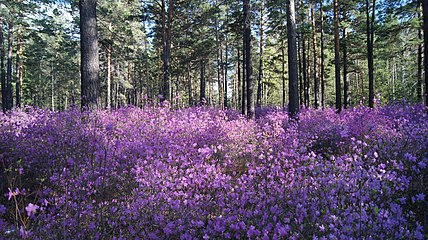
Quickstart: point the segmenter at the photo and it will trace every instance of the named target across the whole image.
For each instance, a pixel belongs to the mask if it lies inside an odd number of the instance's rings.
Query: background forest
[[[241,109],[242,105],[244,71],[243,50],[243,6],[241,1],[219,0],[202,1],[196,0],[126,0],[99,0],[97,4],[97,19],[102,107],[116,108],[130,104],[140,106],[157,99],[160,93],[175,107],[194,105],[205,99],[207,104],[224,108]],[[3,109],[28,105],[57,110],[65,109],[72,104],[80,104],[80,55],[79,10],[77,1],[47,1],[17,0],[0,3],[0,31]],[[405,99],[412,102],[422,102],[423,91],[422,16],[421,1],[413,0],[400,1],[392,0],[364,1],[360,0],[346,0],[338,2],[338,32],[340,40],[340,93],[344,107],[367,103],[369,88],[367,61],[367,43],[371,36],[366,23],[373,28],[373,69],[375,96],[382,103]],[[304,0],[296,2],[297,46],[298,50],[299,99],[302,106],[333,106],[336,100],[334,46],[333,1]],[[287,105],[288,100],[288,82],[286,8],[285,1],[253,0],[251,4],[251,49],[254,85],[255,106]],[[163,62],[168,55],[168,66]],[[168,91],[164,89],[166,80]]]

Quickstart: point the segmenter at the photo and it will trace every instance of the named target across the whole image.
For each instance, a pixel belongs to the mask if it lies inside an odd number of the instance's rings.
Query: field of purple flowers
[[[360,107],[337,114],[332,110],[303,110],[296,122],[284,112],[274,109],[259,111],[257,121],[249,121],[232,111],[223,111],[201,107],[174,111],[166,107],[126,108],[110,112],[82,113],[77,108],[60,113],[30,108],[0,116],[0,238],[59,239],[427,239],[428,210],[428,117],[423,106],[392,105],[373,109]]]

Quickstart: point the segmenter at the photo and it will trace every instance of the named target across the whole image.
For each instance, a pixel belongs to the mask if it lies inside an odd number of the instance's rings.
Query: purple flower
[[[27,207],[24,209],[27,211],[27,215],[30,216],[31,216],[31,215],[36,213],[37,209],[39,209],[39,206],[37,205],[35,205],[31,203],[29,203]]]

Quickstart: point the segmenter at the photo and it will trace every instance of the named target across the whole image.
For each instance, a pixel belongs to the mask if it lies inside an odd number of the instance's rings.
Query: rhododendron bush
[[[128,108],[90,113],[75,109],[59,112],[28,108],[0,116],[0,183],[3,193],[0,197],[0,238],[61,239],[402,239],[427,239],[428,145],[428,117],[423,106],[390,105],[373,109],[359,107],[337,114],[332,110],[302,110],[297,120],[289,118],[286,112],[273,109],[261,109],[255,121],[246,120],[237,113],[201,107],[177,110],[164,107]]]

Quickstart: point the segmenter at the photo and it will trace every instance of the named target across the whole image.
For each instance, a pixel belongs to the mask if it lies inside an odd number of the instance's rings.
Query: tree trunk
[[[336,94],[336,108],[337,112],[340,112],[342,107],[341,98],[341,92],[340,71],[340,62],[339,31],[339,19],[338,12],[339,8],[338,4],[338,0],[334,0],[334,35],[335,55],[335,61],[334,59],[335,65],[335,84],[336,90],[335,88]]]
[[[256,103],[257,107],[260,108],[262,104],[261,102],[262,100],[262,89],[263,69],[263,45],[264,45],[263,41],[264,41],[263,37],[264,31],[263,27],[264,21],[263,17],[264,11],[264,2],[263,0],[261,4],[260,17],[260,31],[259,50],[260,50],[259,54],[259,68],[257,92],[257,96]]]
[[[300,104],[302,104],[304,103],[303,94],[303,85],[304,87],[303,75],[306,73],[303,73],[303,69],[302,65],[303,59],[302,61],[302,56],[301,51],[302,53],[301,40],[301,35],[300,38],[297,40],[298,44],[299,42],[297,51],[298,53],[298,70],[299,76],[298,74],[299,84],[299,100]]]
[[[286,94],[285,77],[285,50],[284,39],[282,36],[281,41],[281,57],[282,55],[281,62],[281,70],[282,88],[282,108],[285,109],[286,101]]]
[[[100,108],[101,104],[100,92],[99,73],[98,39],[97,33],[96,10],[97,0],[79,0],[80,18],[81,50],[81,95],[82,99],[81,106],[92,110]]]
[[[347,34],[346,27],[344,27],[343,30],[343,68],[344,90],[343,92],[344,96],[344,100],[343,105],[344,109],[348,108],[349,102],[349,85],[348,72],[347,45]]]
[[[22,57],[23,53],[22,48],[22,37],[21,30],[18,26],[17,36],[17,40],[16,59],[16,70],[15,68],[16,74],[16,86],[15,84],[16,90],[16,105],[17,107],[21,107],[22,97],[23,91],[22,93],[23,75],[23,64]]]
[[[223,71],[222,64],[222,48],[220,38],[219,26],[218,18],[218,14],[216,14],[214,23],[215,25],[216,48],[217,68],[217,73],[218,93],[218,103],[221,109],[223,106],[223,96],[224,98],[223,92],[223,88],[222,84],[224,80],[222,76]]]
[[[320,12],[321,18],[320,16],[321,24],[320,22],[321,34],[320,38],[321,46],[321,54],[320,52],[321,58],[321,78],[320,76],[321,84],[321,105],[324,109],[325,105],[325,78],[324,80],[325,74],[324,55],[324,23],[323,4],[323,0],[321,0],[320,3]]]
[[[109,43],[107,47],[107,63],[106,72],[107,70],[106,79],[107,89],[106,104],[106,108],[109,109],[111,108],[111,59],[112,45]]]
[[[367,39],[367,54],[368,64],[369,86],[369,107],[372,108],[374,107],[374,79],[373,58],[373,51],[374,31],[375,9],[375,6],[376,0],[373,0],[372,7],[372,12],[371,21],[370,18],[370,7],[369,0],[366,0],[366,17]]]
[[[242,106],[244,104],[243,97],[243,90],[241,93],[241,88],[242,90],[245,89],[241,87],[242,82],[241,73],[241,62],[240,49],[238,46],[237,51],[237,72],[238,84],[237,88],[238,96],[238,101],[239,103],[237,105],[238,107],[240,103],[241,105]],[[242,114],[244,114],[244,111],[242,110]],[[243,109],[244,107],[240,107]]]
[[[0,71],[1,84],[2,104],[2,108],[3,112],[5,112],[7,108],[6,109],[7,103],[6,80],[5,61],[4,39],[3,30],[4,32],[3,25],[3,20],[1,14],[0,16],[0,63],[1,73]]]
[[[55,111],[55,83],[54,66],[54,62],[51,62],[51,110],[54,111]]]
[[[225,61],[224,68],[224,75],[223,73],[224,79],[224,107],[225,109],[228,108],[228,71],[228,35],[226,32],[225,39],[225,48],[224,63]]]
[[[244,29],[244,37],[246,62],[245,67],[246,71],[247,93],[247,117],[250,119],[254,119],[255,115],[254,114],[254,95],[253,93],[254,89],[253,76],[251,48],[251,8],[249,0],[244,0],[244,22],[245,20]]]
[[[307,93],[306,89],[308,80],[307,71],[307,58],[305,40],[305,36],[303,32],[302,35],[301,39],[302,55],[302,65],[303,81],[303,85],[301,86],[301,90],[303,94],[303,100],[302,105],[306,106],[307,101],[308,101],[306,92]]]
[[[242,114],[246,116],[247,114],[247,105],[246,107],[247,99],[247,91],[246,84],[247,86],[246,79],[246,56],[245,41],[243,37],[243,49],[242,54],[243,52],[242,71],[242,106],[241,104],[242,110]]]
[[[419,42],[418,47],[418,58],[417,63],[418,67],[417,72],[417,101],[419,102],[423,102],[422,91],[422,29],[420,26],[418,29],[418,38]],[[417,6],[418,19],[422,18],[421,17],[421,5],[422,1],[419,1],[418,8]]]
[[[296,36],[296,32],[295,9],[295,0],[287,0],[287,24],[288,36],[287,34],[288,42],[288,57],[289,79],[289,112],[291,116],[296,116],[299,111],[298,81],[297,57]]]
[[[428,105],[428,46],[428,2],[424,0],[420,0],[422,1],[423,15],[423,20],[424,40],[424,69],[425,87],[425,103],[427,107]]]
[[[187,64],[187,71],[188,85],[187,90],[188,88],[188,99],[189,97],[188,102],[189,106],[193,106],[194,102],[193,100],[192,83],[191,69],[190,60]]]
[[[11,22],[9,23],[8,34],[8,50],[7,67],[6,88],[6,109],[10,111],[13,107],[13,103],[12,82],[12,62],[13,42],[13,23]]]
[[[206,89],[205,72],[205,65],[204,60],[201,60],[200,63],[200,103],[204,105],[206,102]]]
[[[313,69],[314,81],[314,107],[318,109],[319,103],[319,89],[318,70],[318,58],[317,39],[316,31],[315,16],[315,3],[313,3],[312,6],[311,11],[312,21],[313,41],[313,51],[314,57],[313,55],[314,63]]]

